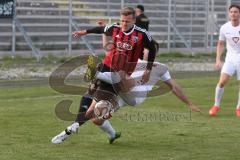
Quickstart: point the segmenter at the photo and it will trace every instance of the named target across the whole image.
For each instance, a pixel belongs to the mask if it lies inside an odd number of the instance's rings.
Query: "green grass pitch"
[[[213,103],[215,86],[219,77],[213,76],[204,76],[186,79],[177,79],[177,81],[182,87],[192,101],[202,109],[203,114],[195,113],[190,113],[186,106],[171,93],[169,93],[156,97],[148,98],[139,108],[127,107],[120,110],[115,114],[111,121],[116,130],[122,132],[122,137],[113,144],[108,144],[107,135],[98,128],[89,122],[82,126],[79,133],[74,135],[59,145],[54,145],[50,143],[51,138],[67,127],[71,122],[61,120],[57,118],[54,111],[56,104],[62,100],[67,99],[73,100],[71,111],[76,113],[79,104],[80,96],[68,95],[61,94],[54,91],[47,85],[37,86],[16,86],[14,87],[0,86],[0,160],[67,160],[65,159],[78,160],[84,159],[91,160],[227,160],[235,160],[239,159],[240,137],[240,120],[235,115],[235,106],[237,101],[238,89],[238,85],[234,76],[225,89],[222,101],[222,107],[217,116],[213,117],[208,117],[208,110]],[[142,115],[149,115],[155,112],[164,115],[181,114],[185,114],[185,119],[171,119],[158,117],[154,119],[149,118],[143,119],[124,117],[126,115],[130,116],[136,113]]]

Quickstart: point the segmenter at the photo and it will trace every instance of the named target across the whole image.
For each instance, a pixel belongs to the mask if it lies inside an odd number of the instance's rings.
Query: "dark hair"
[[[126,7],[122,9],[120,13],[121,15],[126,16],[132,15],[134,19],[136,17],[135,14],[135,10],[131,7]]]
[[[231,4],[229,7],[229,12],[230,10],[230,9],[235,8],[237,8],[239,11],[240,13],[240,6],[236,4]]]
[[[142,5],[137,5],[136,8],[140,9],[143,13],[144,11],[144,6]]]

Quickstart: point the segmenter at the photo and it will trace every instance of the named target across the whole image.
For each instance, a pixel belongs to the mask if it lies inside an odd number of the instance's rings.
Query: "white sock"
[[[110,138],[114,138],[115,136],[116,131],[115,130],[111,125],[109,121],[107,120],[105,120],[103,124],[100,126],[99,127],[100,129],[107,133],[108,133],[108,134]]]
[[[220,104],[221,100],[224,90],[224,88],[221,88],[217,85],[215,92],[215,102],[214,106],[216,106],[220,107]]]
[[[238,100],[237,109],[240,108],[240,89],[239,91]]]

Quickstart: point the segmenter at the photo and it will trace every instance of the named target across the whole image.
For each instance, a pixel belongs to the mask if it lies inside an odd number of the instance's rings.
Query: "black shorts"
[[[110,101],[114,106],[117,102],[117,96],[118,94],[116,93],[113,85],[102,81],[98,80],[100,82],[98,82],[99,84],[96,90],[93,95],[94,100],[98,102],[98,101],[102,100],[106,100]],[[105,65],[103,65],[100,70],[102,72],[110,72],[111,70],[110,68]]]

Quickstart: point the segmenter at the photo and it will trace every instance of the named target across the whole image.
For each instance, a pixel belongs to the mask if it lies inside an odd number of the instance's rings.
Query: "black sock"
[[[86,112],[79,112],[75,121],[76,122],[80,123],[79,124],[79,126],[83,125],[83,124],[89,120],[90,119],[85,116]]]

